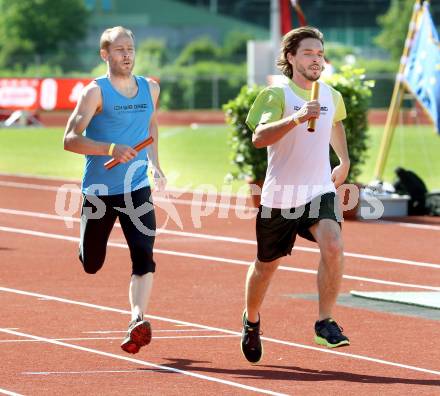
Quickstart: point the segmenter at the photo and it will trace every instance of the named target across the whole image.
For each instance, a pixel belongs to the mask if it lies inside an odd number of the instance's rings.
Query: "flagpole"
[[[280,13],[279,0],[271,0],[270,5],[270,17],[271,37],[272,51],[273,55],[272,60],[277,59],[281,43],[281,36],[280,17]],[[272,73],[277,75],[278,71],[275,62],[273,62],[272,67]]]
[[[420,0],[416,0],[414,5],[403,52],[401,57],[399,69],[398,73],[396,77],[391,101],[387,116],[384,132],[382,139],[378,158],[376,162],[374,177],[377,180],[382,180],[385,166],[397,122],[398,113],[401,106],[405,89],[402,80],[407,60],[414,36],[416,32],[416,23],[418,14],[421,7]]]

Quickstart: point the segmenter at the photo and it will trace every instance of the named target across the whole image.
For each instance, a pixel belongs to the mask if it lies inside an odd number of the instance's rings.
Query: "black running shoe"
[[[255,326],[250,326],[246,318],[246,314],[244,311],[243,316],[243,327],[241,341],[241,348],[242,352],[245,357],[250,363],[254,364],[258,363],[261,359],[263,354],[263,349],[260,337],[261,334],[260,329],[260,321]]]
[[[148,345],[151,341],[152,334],[151,329],[150,323],[139,317],[131,322],[130,321],[127,334],[120,347],[127,353],[135,354],[139,351],[142,346]]]
[[[329,348],[334,348],[347,345],[350,345],[349,339],[342,333],[343,330],[333,319],[329,318],[324,320],[315,322],[315,341],[317,344],[325,346]]]

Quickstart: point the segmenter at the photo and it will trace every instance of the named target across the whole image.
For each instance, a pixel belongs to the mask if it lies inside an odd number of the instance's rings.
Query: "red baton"
[[[154,140],[151,136],[134,146],[134,150],[136,150],[138,152],[144,148],[148,146],[153,143]],[[113,158],[105,163],[104,165],[107,170],[109,170],[118,165],[119,163],[120,165],[120,161]]]

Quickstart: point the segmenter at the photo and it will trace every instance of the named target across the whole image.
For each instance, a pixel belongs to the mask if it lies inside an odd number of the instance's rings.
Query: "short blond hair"
[[[133,40],[134,43],[135,38],[133,32],[130,30],[122,26],[117,26],[115,27],[106,29],[102,34],[100,40],[100,49],[104,49],[107,50],[110,45],[120,33],[128,36]]]

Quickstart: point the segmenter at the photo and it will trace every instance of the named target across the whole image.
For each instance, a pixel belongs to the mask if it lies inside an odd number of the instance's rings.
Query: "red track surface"
[[[312,395],[324,393],[331,395],[399,395],[404,394],[431,395],[440,393],[440,349],[438,345],[439,321],[339,306],[334,314],[351,340],[352,346],[332,352],[313,344],[313,326],[317,313],[317,301],[287,297],[291,294],[316,294],[316,275],[296,270],[316,270],[319,255],[315,251],[295,250],[292,256],[285,259],[270,288],[262,312],[265,354],[260,366],[251,366],[242,357],[239,346],[239,337],[246,263],[254,259],[254,220],[239,220],[231,209],[227,218],[218,219],[219,208],[209,216],[201,218],[201,228],[194,227],[190,206],[181,201],[193,198],[189,193],[181,196],[175,204],[187,233],[161,233],[156,242],[158,268],[149,312],[153,329],[153,342],[136,355],[123,354],[119,346],[129,318],[127,296],[130,268],[128,252],[120,227],[113,230],[104,268],[95,276],[84,274],[77,258],[78,221],[70,228],[55,215],[55,187],[63,183],[59,181],[0,176],[0,298],[2,309],[0,332],[0,393],[9,391],[29,395],[58,394],[129,395],[224,395],[263,393]],[[439,236],[440,222],[435,219],[420,219],[429,228],[409,228],[393,223],[345,222],[343,228],[347,256],[345,273],[353,278],[344,278],[342,294],[354,290],[426,291],[430,288],[440,290]],[[317,247],[299,238],[298,248]],[[212,239],[213,235],[241,239],[236,241]],[[164,212],[158,208],[158,224],[164,223]],[[171,220],[166,229],[181,231]],[[413,261],[417,263],[395,263],[390,258]],[[352,253],[379,257],[353,257]],[[398,284],[380,284],[380,280]]]

